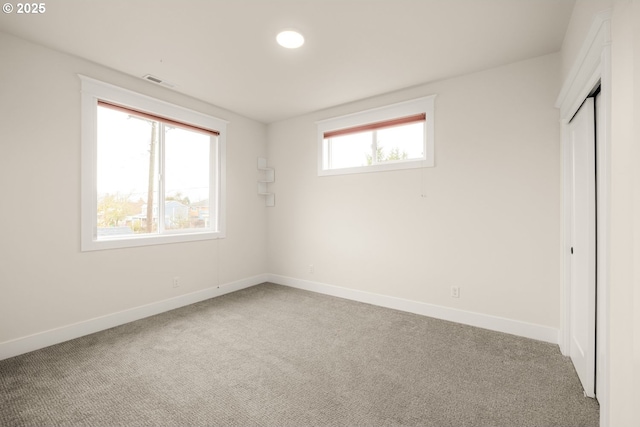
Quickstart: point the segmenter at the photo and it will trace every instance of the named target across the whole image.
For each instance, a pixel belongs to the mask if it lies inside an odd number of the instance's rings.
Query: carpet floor
[[[8,359],[0,361],[0,426],[440,426],[598,426],[598,401],[584,397],[574,367],[555,345],[267,283]]]

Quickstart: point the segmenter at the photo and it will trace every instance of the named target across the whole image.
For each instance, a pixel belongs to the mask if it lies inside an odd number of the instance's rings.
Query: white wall
[[[610,426],[640,426],[640,393],[637,389],[640,385],[640,172],[638,166],[640,162],[640,29],[640,3],[633,1],[615,1],[612,16],[612,58],[611,181],[610,320]]]
[[[276,207],[268,211],[270,272],[278,275],[511,319],[559,329],[560,317],[560,186],[559,112],[553,106],[560,87],[560,56],[555,54],[443,81],[272,124],[268,130],[268,159],[276,171]],[[317,177],[316,132],[315,121],[435,93],[435,134],[436,168],[326,177]],[[452,299],[449,295],[451,285],[461,286],[461,299]]]
[[[0,193],[2,197],[0,212],[0,343],[9,341],[79,322],[258,275],[266,272],[266,219],[264,203],[256,194],[256,157],[266,155],[266,130],[264,125],[133,77],[0,33]],[[220,240],[80,253],[80,83],[77,72],[95,78],[230,121],[227,142],[227,239]],[[172,286],[172,276],[180,276],[183,284],[175,290]]]

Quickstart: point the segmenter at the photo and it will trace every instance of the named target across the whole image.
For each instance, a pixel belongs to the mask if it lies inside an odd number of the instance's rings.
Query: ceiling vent
[[[172,88],[176,85],[172,83],[157,77],[150,74],[148,74],[143,76],[143,79],[147,80],[154,83],[167,87]]]

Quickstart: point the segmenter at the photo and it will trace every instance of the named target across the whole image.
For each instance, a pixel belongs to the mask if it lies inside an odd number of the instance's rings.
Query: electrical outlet
[[[177,277],[173,277],[173,288],[177,288],[180,287],[180,278],[176,276]]]
[[[451,297],[454,298],[459,298],[460,296],[460,288],[457,286],[451,286]]]
[[[315,265],[311,264],[308,267],[308,272],[310,273],[314,273],[314,266]]]

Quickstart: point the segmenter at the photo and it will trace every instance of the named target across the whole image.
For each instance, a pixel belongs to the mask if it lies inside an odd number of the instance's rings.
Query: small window
[[[224,237],[224,133],[226,122],[83,77],[83,139],[82,250],[104,249],[207,239]]]
[[[318,122],[319,156],[318,175],[331,175],[424,167],[434,166],[433,150],[433,107],[434,95],[402,103]]]

